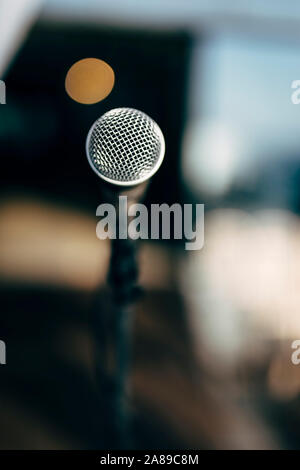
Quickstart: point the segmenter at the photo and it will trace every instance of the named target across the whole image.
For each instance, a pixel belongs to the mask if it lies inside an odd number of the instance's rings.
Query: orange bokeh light
[[[77,102],[84,104],[93,104],[103,100],[109,95],[113,88],[115,80],[115,75],[113,70],[109,64],[102,60],[94,58],[85,58],[73,64],[66,75],[65,86],[66,91],[71,98]]]

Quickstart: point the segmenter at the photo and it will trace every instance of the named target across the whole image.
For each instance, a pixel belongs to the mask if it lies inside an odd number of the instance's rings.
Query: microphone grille
[[[109,182],[118,185],[129,186],[141,183],[149,178],[157,171],[164,157],[165,145],[163,135],[158,125],[149,116],[142,112],[131,108],[117,108],[106,113],[97,120],[90,129],[87,139],[86,145],[87,157],[93,169],[100,177]]]

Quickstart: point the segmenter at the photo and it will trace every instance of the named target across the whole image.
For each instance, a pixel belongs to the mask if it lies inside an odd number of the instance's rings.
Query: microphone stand
[[[129,403],[130,385],[130,372],[132,341],[133,307],[135,302],[140,294],[140,290],[137,284],[138,274],[138,268],[136,260],[136,242],[130,239],[117,239],[112,240],[112,248],[109,275],[109,282],[112,290],[114,321],[115,359],[115,377],[114,402],[115,426],[117,433],[117,442],[120,449],[130,449],[133,445],[131,416]]]
[[[115,372],[112,390],[114,425],[117,435],[117,448],[127,450],[134,447],[132,432],[132,422],[129,404],[132,342],[133,307],[142,291],[138,284],[138,265],[136,259],[136,250],[137,242],[129,238],[127,213],[126,212],[127,228],[127,239],[118,238],[120,225],[120,212],[116,210],[117,215],[116,222],[116,238],[111,240],[111,255],[108,279],[111,288],[113,315],[113,338],[115,346]],[[122,191],[118,188],[114,188],[108,184],[103,184],[102,191],[105,200],[116,207],[119,196],[126,195],[129,206],[144,197],[148,185],[147,181],[137,186],[129,187]]]

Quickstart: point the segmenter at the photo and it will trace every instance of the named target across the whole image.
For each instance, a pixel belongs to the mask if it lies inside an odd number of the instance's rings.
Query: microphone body
[[[102,187],[104,196],[108,202],[115,205],[119,200],[119,196],[127,196],[127,205],[134,203],[142,198],[147,188],[150,179],[156,172],[164,159],[165,144],[163,135],[159,127],[151,118],[141,111],[129,108],[117,108],[106,113],[93,124],[88,134],[86,142],[86,152],[89,163],[93,170],[101,179],[103,183]],[[119,441],[117,447],[125,449],[132,447],[131,423],[130,408],[128,404],[128,384],[130,375],[132,307],[140,292],[137,282],[138,278],[138,266],[136,262],[135,250],[136,244],[133,239],[120,237],[112,240],[112,249],[109,278],[114,300],[115,338],[115,355],[116,371],[113,409],[115,414],[115,425]],[[116,223],[118,227],[122,227],[122,221],[119,213]]]

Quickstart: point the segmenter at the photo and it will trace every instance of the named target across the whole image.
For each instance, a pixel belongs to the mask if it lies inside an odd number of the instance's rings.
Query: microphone
[[[163,160],[165,151],[165,142],[162,132],[156,122],[147,115],[139,110],[128,108],[117,108],[107,112],[98,119],[92,126],[88,134],[86,142],[86,152],[89,163],[94,172],[102,179],[106,198],[115,205],[120,195],[127,195],[129,205],[142,197],[149,181],[159,168]],[[132,309],[140,291],[137,284],[138,278],[138,267],[135,254],[136,245],[135,241],[129,238],[120,237],[112,240],[111,259],[109,273],[109,280],[112,290],[114,308],[115,346],[115,365],[116,369],[115,386],[113,395],[115,415],[115,424],[119,441],[117,447],[126,449],[131,448],[132,444],[130,408],[128,404],[128,383],[130,378],[131,334]],[[123,224],[119,214],[116,221],[119,227]]]
[[[156,122],[143,112],[132,108],[116,108],[105,113],[93,124],[88,134],[86,142],[86,152],[89,163],[94,172],[103,180],[107,196],[111,199],[121,195],[127,195],[130,200],[136,200],[142,197],[149,180],[158,170],[163,160],[165,152],[165,143],[163,134]]]

